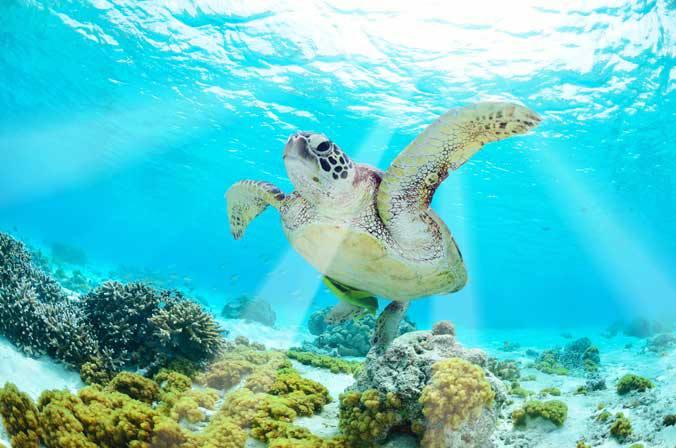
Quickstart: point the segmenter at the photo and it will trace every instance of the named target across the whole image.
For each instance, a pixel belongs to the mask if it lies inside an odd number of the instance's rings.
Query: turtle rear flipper
[[[358,319],[367,314],[375,315],[378,305],[377,298],[368,292],[350,287],[328,277],[324,276],[323,281],[329,290],[339,299],[339,303],[326,315],[325,322],[334,325],[352,319]]]
[[[240,239],[249,223],[259,215],[270,205],[279,209],[286,197],[284,193],[277,187],[271,183],[248,180],[236,182],[226,193],[225,196],[230,226],[231,231],[235,239]]]

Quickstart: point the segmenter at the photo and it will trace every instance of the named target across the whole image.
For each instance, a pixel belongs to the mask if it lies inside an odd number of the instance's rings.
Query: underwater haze
[[[634,1],[413,2],[236,2],[207,0],[156,2],[125,0],[58,1],[10,0],[0,4],[0,226],[26,241],[48,246],[56,242],[82,249],[102,273],[127,265],[191,288],[214,308],[239,295],[260,295],[273,304],[282,319],[304,319],[314,310],[335,302],[315,271],[291,249],[282,232],[277,211],[269,210],[252,223],[243,241],[235,241],[229,233],[223,192],[240,178],[271,181],[287,192],[293,191],[281,159],[287,136],[301,129],[325,133],[354,159],[385,170],[394,157],[428,124],[447,109],[487,100],[517,101],[537,112],[544,121],[529,134],[489,145],[442,183],[432,206],[447,223],[465,257],[470,282],[460,293],[414,302],[409,315],[423,327],[443,318],[471,327],[551,327],[606,324],[618,319],[673,313],[676,296],[676,66],[676,4],[671,1]]]

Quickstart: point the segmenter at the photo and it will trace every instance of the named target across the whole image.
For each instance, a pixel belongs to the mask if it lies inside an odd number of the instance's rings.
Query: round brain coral
[[[423,413],[427,420],[427,428],[423,441],[423,446],[434,446],[432,440],[437,438],[438,432],[448,427],[453,430],[458,429],[461,425],[469,420],[478,418],[484,408],[492,405],[495,395],[481,368],[460,358],[452,358],[436,362],[432,367],[432,378],[429,384],[424,388],[419,401],[423,407]]]

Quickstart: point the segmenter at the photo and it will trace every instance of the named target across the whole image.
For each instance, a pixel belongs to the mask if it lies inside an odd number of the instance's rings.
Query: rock
[[[268,302],[260,298],[241,296],[226,303],[221,314],[224,318],[231,319],[241,319],[258,322],[268,326],[274,326],[276,319],[276,314]]]
[[[489,369],[489,358],[483,351],[476,349],[466,349],[456,341],[454,336],[445,334],[436,335],[429,331],[414,331],[402,335],[395,339],[383,353],[377,353],[372,349],[368,354],[364,366],[350,390],[361,391],[374,389],[383,394],[394,393],[401,401],[401,413],[404,421],[409,423],[424,421],[420,399],[423,390],[430,381],[432,374],[432,365],[438,361],[450,358],[459,358],[480,367],[495,394],[495,399],[491,407],[484,408],[478,417],[465,422],[456,430],[445,428],[440,446],[446,448],[466,448],[483,447],[487,445],[495,429],[499,411],[507,399],[507,390],[503,383]]]
[[[656,336],[649,340],[646,344],[645,350],[649,352],[659,353],[660,354],[665,353],[676,347],[676,335],[669,333],[664,333]]]
[[[586,390],[590,392],[595,391],[605,390],[607,388],[606,383],[604,378],[597,376],[587,379],[585,386]]]

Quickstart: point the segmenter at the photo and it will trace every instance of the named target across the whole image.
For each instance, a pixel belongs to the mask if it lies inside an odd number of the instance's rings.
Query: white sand
[[[252,322],[238,319],[222,319],[218,318],[217,320],[222,327],[229,332],[226,339],[233,339],[238,336],[242,336],[246,337],[251,341],[261,343],[269,348],[284,349],[288,349],[295,346],[300,346],[303,341],[310,340],[314,337],[309,333],[305,327],[270,327],[256,322]]]

